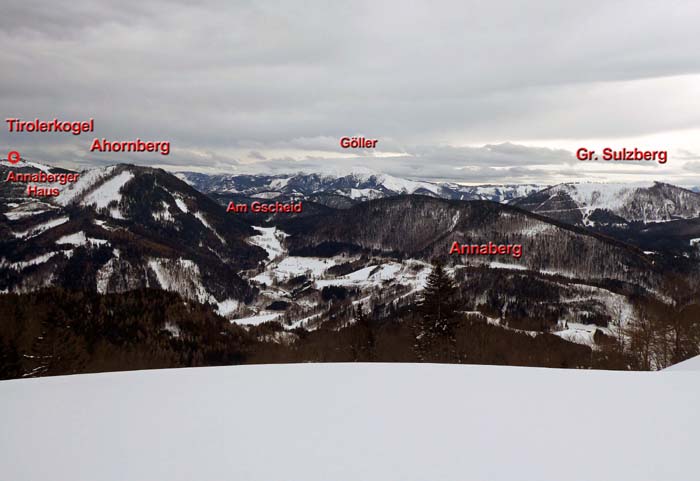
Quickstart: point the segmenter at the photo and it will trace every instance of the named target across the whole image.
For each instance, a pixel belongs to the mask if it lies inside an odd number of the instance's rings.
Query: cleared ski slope
[[[561,370],[480,366],[387,364],[306,364],[165,370],[73,376],[0,382],[0,479],[11,481],[48,479],[77,481],[174,480],[340,480],[619,481],[664,481],[700,479],[700,460],[697,450],[700,421],[700,371],[644,373]]]

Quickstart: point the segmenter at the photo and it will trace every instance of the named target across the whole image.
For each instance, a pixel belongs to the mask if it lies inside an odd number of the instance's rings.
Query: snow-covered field
[[[314,277],[321,277],[326,270],[335,265],[348,260],[347,258],[323,258],[309,257],[287,256],[276,262],[268,264],[265,271],[252,279],[262,283],[271,284],[275,278],[280,281],[287,280],[296,276],[308,274]],[[276,249],[273,243],[263,244],[259,245],[268,251],[268,256],[275,255]],[[254,237],[249,238],[254,240]]]
[[[375,285],[379,285],[384,281],[393,280],[397,278],[397,274],[404,268],[401,264],[393,262],[389,262],[382,265],[373,264],[341,277],[321,280],[316,280],[316,286],[319,288],[332,285],[343,286],[349,286],[356,285],[362,287],[369,287]],[[412,279],[416,277],[414,272]]]
[[[700,431],[700,371],[640,373],[477,366],[389,364],[305,364],[183,369],[0,381],[0,478],[15,481],[46,479],[79,481],[168,480],[282,480],[325,481],[329,480],[592,481],[686,481],[700,478],[696,436]]]
[[[249,242],[264,249],[268,255],[268,259],[271,261],[285,253],[285,250],[282,244],[282,242],[287,235],[286,233],[274,227],[263,227],[253,226],[254,230],[258,231],[260,235],[250,237]]]

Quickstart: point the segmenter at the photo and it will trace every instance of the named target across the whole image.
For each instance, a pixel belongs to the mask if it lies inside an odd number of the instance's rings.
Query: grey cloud
[[[683,149],[679,149],[677,156],[682,159],[687,160],[700,160],[700,154],[698,153]]]
[[[363,157],[329,158],[307,156],[304,160],[295,160],[288,158],[271,159],[248,166],[251,172],[273,172],[284,173],[296,171],[315,172],[334,171],[349,172],[357,168],[411,178],[434,180],[451,180],[468,182],[487,179],[491,182],[499,178],[521,179],[528,177],[549,175],[541,166],[546,165],[560,167],[574,163],[572,154],[566,150],[529,147],[506,143],[481,147],[435,147],[421,146],[414,149],[410,147],[405,154],[399,156],[379,157],[367,156]]]
[[[673,3],[617,1],[571,2],[427,2],[363,1],[345,5],[329,2],[206,1],[201,3],[121,0],[78,0],[60,4],[46,0],[32,0],[4,5],[0,20],[1,62],[0,100],[5,116],[77,119],[96,118],[97,136],[116,139],[172,140],[174,153],[167,157],[136,157],[133,162],[241,170],[238,157],[250,152],[261,168],[318,168],[318,160],[265,160],[273,149],[329,152],[324,164],[343,167],[354,162],[414,175],[425,175],[428,163],[434,178],[465,178],[480,169],[486,175],[554,175],[533,166],[569,166],[573,161],[569,152],[546,149],[534,150],[517,145],[524,140],[631,136],[699,126],[698,96],[688,96],[700,70],[698,16],[700,8],[694,1]],[[85,138],[10,135],[3,129],[0,142],[38,159],[84,165],[105,163],[105,157],[86,154]],[[330,159],[330,153],[338,154],[337,140],[346,134],[379,138],[385,151],[406,153],[395,158]],[[453,147],[468,144],[487,147]]]
[[[248,154],[249,157],[254,159],[261,160],[266,160],[266,158],[264,155],[257,151],[250,151]]]

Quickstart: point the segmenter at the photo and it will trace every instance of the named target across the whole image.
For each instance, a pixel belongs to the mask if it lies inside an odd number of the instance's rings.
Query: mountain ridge
[[[163,170],[124,164],[84,172],[75,184],[62,186],[59,196],[53,199],[24,198],[24,203],[15,202],[3,214],[2,229],[9,234],[0,244],[1,268],[5,275],[0,289],[33,289],[53,283],[103,292],[120,292],[126,290],[159,286],[165,290],[176,290],[186,297],[205,302],[244,301],[254,295],[255,290],[240,275],[240,271],[253,267],[264,258],[264,251],[246,241],[256,232],[245,221],[226,215],[225,210],[208,197]]]
[[[490,200],[500,202],[512,200],[517,197],[540,189],[544,186],[533,184],[488,184],[472,186],[462,185],[452,182],[436,182],[412,180],[379,173],[354,173],[341,176],[328,174],[302,173],[265,175],[261,174],[244,174],[214,175],[179,171],[176,175],[205,193],[225,193],[259,197],[272,198],[276,195],[299,195],[303,196],[322,195],[341,195],[355,202],[397,195],[420,194],[444,198],[467,200]]]

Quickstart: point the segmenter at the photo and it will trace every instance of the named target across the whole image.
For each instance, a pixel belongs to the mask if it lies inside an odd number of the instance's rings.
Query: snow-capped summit
[[[700,216],[700,194],[672,185],[659,182],[630,184],[598,183],[573,183],[559,184],[515,201],[516,206],[571,224],[590,226],[601,225],[621,225],[634,222],[649,223],[667,222],[672,220],[696,218]]]
[[[26,160],[27,159],[21,158],[17,163],[10,163],[7,157],[2,157],[0,160],[0,168],[12,168],[17,170],[28,169],[34,169],[49,173],[61,171],[63,169],[60,169],[43,164]]]

